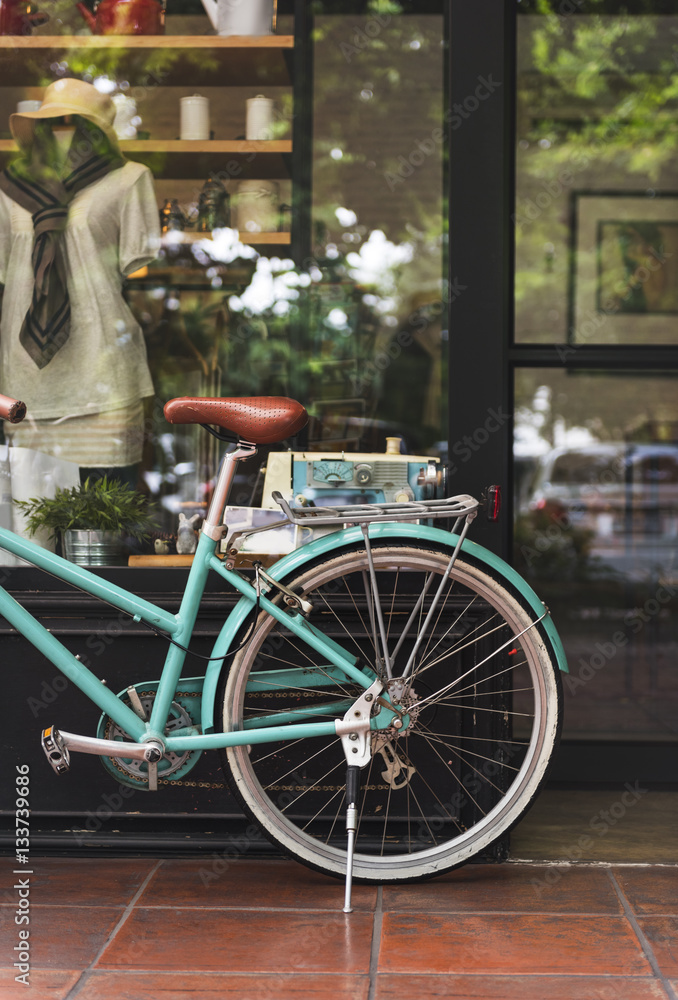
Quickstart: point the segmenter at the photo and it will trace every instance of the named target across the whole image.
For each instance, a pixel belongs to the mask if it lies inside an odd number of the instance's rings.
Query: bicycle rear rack
[[[411,521],[440,517],[455,518],[463,518],[476,513],[480,503],[470,495],[462,494],[447,498],[434,500],[360,504],[325,507],[306,506],[302,507],[292,507],[277,490],[272,495],[273,500],[280,506],[291,523],[305,527],[322,526],[339,526],[343,524],[365,524],[378,522]]]

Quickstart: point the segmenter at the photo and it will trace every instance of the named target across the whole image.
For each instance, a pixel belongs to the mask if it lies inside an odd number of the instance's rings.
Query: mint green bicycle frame
[[[135,741],[161,740],[167,752],[182,752],[337,734],[334,721],[312,722],[313,707],[278,714],[234,732],[215,732],[214,717],[218,681],[232,642],[257,601],[257,590],[245,577],[227,568],[215,553],[217,543],[206,534],[201,534],[178,614],[173,614],[6,529],[0,529],[0,547],[87,593],[163,631],[183,647],[189,645],[209,571],[215,571],[242,596],[228,616],[217,639],[204,677],[200,729],[190,726],[166,736],[165,729],[187,652],[170,643],[149,721],[144,721],[6,591],[0,587],[0,614]],[[347,678],[366,690],[376,679],[357,665],[357,659],[333,640],[325,636],[299,613],[292,613],[260,593],[259,608],[284,625],[323,657],[328,667],[316,683],[333,684],[332,677]],[[561,670],[567,671],[567,662],[559,636],[544,606],[529,585],[497,555],[465,539],[460,550],[517,590],[544,626]],[[266,572],[281,582],[303,570],[305,565],[319,556],[328,556],[363,540],[361,528],[353,527],[320,537],[279,560]],[[369,525],[370,540],[412,538],[450,549],[459,537],[434,527],[406,523]],[[281,674],[277,671],[274,683],[263,670],[259,675],[252,674],[250,682],[260,690],[280,688]],[[387,728],[394,714],[385,706],[371,720],[372,729]],[[286,674],[292,686],[302,673],[292,667]],[[340,718],[351,704],[348,700],[335,705]]]

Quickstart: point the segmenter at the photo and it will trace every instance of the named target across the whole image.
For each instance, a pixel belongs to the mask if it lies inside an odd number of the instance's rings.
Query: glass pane
[[[314,234],[311,265],[310,311],[304,350],[309,402],[314,416],[311,445],[367,451],[382,450],[385,435],[402,435],[409,452],[436,449],[445,435],[444,384],[447,341],[443,310],[443,171],[444,133],[443,82],[444,60],[442,4],[371,4],[362,16],[316,16],[313,152],[313,212]]]
[[[59,61],[38,40],[28,76],[0,72],[0,112],[5,123],[20,101],[42,99],[45,81],[65,75],[81,78],[91,91],[110,95],[124,113],[119,136],[130,162],[118,171],[144,184],[140,196],[99,197],[78,192],[78,224],[67,229],[72,327],[69,341],[41,370],[19,345],[19,329],[32,289],[30,216],[0,191],[0,279],[4,284],[2,351],[13,350],[12,366],[3,360],[0,391],[26,399],[35,422],[5,428],[0,460],[3,489],[0,522],[24,530],[11,500],[41,494],[41,482],[20,483],[16,459],[21,448],[49,456],[49,484],[69,488],[105,470],[155,502],[155,535],[134,548],[148,555],[173,545],[179,514],[204,513],[224,447],[195,425],[171,426],[163,419],[163,404],[174,396],[290,395],[310,409],[309,449],[384,454],[387,437],[402,438],[397,452],[438,457],[446,429],[444,386],[447,343],[443,282],[444,58],[442,0],[420,4],[374,0],[353,14],[334,2],[314,4],[314,78],[303,81],[313,99],[313,142],[292,150],[294,107],[291,4],[280,4],[275,38],[267,46],[254,43],[236,59],[206,45],[192,50],[190,37],[214,35],[203,9],[168,12],[166,34],[179,40],[150,53],[79,43]],[[312,240],[303,262],[289,259],[300,157],[311,159]],[[232,501],[240,506],[261,503],[266,448],[239,479]],[[264,94],[271,120],[257,145],[238,146],[248,127],[248,103]],[[193,99],[186,129],[209,103],[209,129],[202,139],[184,134],[181,113]],[[13,153],[8,131],[0,143],[2,167]],[[83,305],[96,313],[99,351]],[[45,387],[50,382],[59,386],[59,399]],[[106,281],[91,278],[104,269]],[[376,490],[367,499],[386,499]],[[98,223],[106,213],[106,233]]]
[[[568,342],[574,344],[678,344],[678,198],[676,194],[675,96],[678,79],[678,12],[666,14],[666,3],[644,3],[642,14],[627,13],[621,5],[584,2],[569,5],[565,15],[562,2],[521,2],[518,21],[516,248],[516,341],[523,343]]]
[[[551,369],[520,371],[516,378],[516,497],[515,564],[549,606],[565,643],[571,673],[566,678],[566,736],[573,738],[671,740],[678,738],[678,673],[676,666],[678,635],[678,372],[645,375],[572,373]]]

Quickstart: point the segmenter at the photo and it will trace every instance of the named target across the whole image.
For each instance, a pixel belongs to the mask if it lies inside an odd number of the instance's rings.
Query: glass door
[[[566,741],[575,748],[578,773],[594,746],[610,750],[600,777],[628,774],[629,758],[656,779],[672,780],[661,746],[678,738],[677,604],[678,600],[678,306],[678,3],[629,4],[589,1],[567,4],[537,0],[518,3],[515,184],[515,345],[512,350],[514,406],[514,563],[551,607],[566,644],[571,673],[566,679]]]

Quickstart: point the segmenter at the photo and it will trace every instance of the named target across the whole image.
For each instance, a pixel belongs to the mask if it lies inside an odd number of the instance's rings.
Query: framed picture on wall
[[[678,344],[678,193],[647,195],[641,192],[587,192],[572,192],[572,240],[569,341],[578,344]]]

